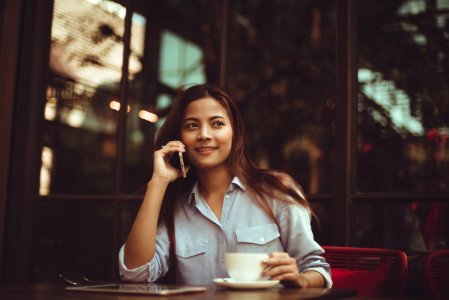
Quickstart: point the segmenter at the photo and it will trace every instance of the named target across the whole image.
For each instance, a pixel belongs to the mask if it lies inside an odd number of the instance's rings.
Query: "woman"
[[[285,285],[300,287],[330,287],[332,283],[329,272],[329,266],[321,255],[324,251],[314,240],[310,225],[311,209],[299,185],[285,173],[257,168],[250,158],[247,137],[238,109],[227,94],[219,87],[208,85],[196,85],[185,90],[176,101],[158,135],[154,157],[154,170],[144,198],[126,242],[119,254],[120,273],[123,280],[154,282],[166,274],[169,268],[175,269],[178,284],[209,285],[214,278],[228,277],[223,260],[224,252],[262,252],[271,254],[265,262],[266,267],[263,275],[280,281]],[[187,178],[183,178],[181,170],[174,166],[179,152],[188,159]]]

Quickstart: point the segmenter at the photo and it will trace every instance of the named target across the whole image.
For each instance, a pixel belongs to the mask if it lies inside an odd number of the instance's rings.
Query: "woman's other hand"
[[[266,265],[263,275],[269,277],[273,280],[280,280],[282,284],[286,286],[301,287],[324,287],[324,280],[323,276],[319,273],[315,271],[307,271],[303,273],[299,272],[297,264],[296,259],[291,257],[288,253],[282,252],[273,252],[268,259],[264,261],[265,267]]]

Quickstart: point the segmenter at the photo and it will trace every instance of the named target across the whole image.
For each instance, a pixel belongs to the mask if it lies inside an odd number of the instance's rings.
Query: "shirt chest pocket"
[[[278,228],[276,224],[265,224],[236,230],[236,237],[238,245],[238,251],[241,252],[264,252],[266,253],[276,251],[282,251],[282,247],[279,239],[280,235]]]
[[[202,254],[206,252],[207,252],[207,241],[188,241],[178,240],[176,244],[176,255],[181,257],[184,258],[188,258]]]
[[[208,259],[208,244],[206,240],[198,240],[194,241],[190,240],[177,240],[176,243],[176,251],[175,251],[177,263],[178,272],[185,274],[195,274],[199,272],[199,270],[203,270],[203,272],[209,268]]]

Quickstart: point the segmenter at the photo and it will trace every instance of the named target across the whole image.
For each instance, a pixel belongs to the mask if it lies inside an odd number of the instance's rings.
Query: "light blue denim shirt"
[[[229,277],[224,264],[224,253],[229,252],[256,252],[260,253],[285,252],[296,259],[300,272],[314,270],[322,274],[326,281],[326,286],[331,288],[332,282],[328,265],[322,255],[324,251],[314,239],[311,227],[310,212],[303,206],[274,199],[269,201],[275,215],[278,226],[264,210],[253,201],[238,178],[234,178],[227,192],[223,203],[221,220],[218,219],[200,195],[196,183],[190,195],[184,195],[185,199],[175,213],[175,219],[177,278],[178,284],[201,285],[211,285],[213,279]],[[168,272],[170,242],[167,229],[164,225],[160,225],[157,232],[156,251],[152,260],[143,266],[129,270],[124,263],[124,244],[119,253],[119,270],[121,278],[126,281],[141,282],[145,281],[154,282]]]

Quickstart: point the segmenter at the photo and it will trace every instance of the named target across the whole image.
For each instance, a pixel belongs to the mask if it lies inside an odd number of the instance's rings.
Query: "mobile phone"
[[[186,178],[186,171],[182,152],[178,152],[178,153],[180,168],[181,169],[183,178]]]
[[[175,152],[174,155],[172,155],[170,162],[171,165],[176,168],[181,170],[183,179],[184,178],[186,178],[187,174],[187,172],[186,167],[190,164],[187,156],[184,155],[184,153],[178,151],[177,156]]]

